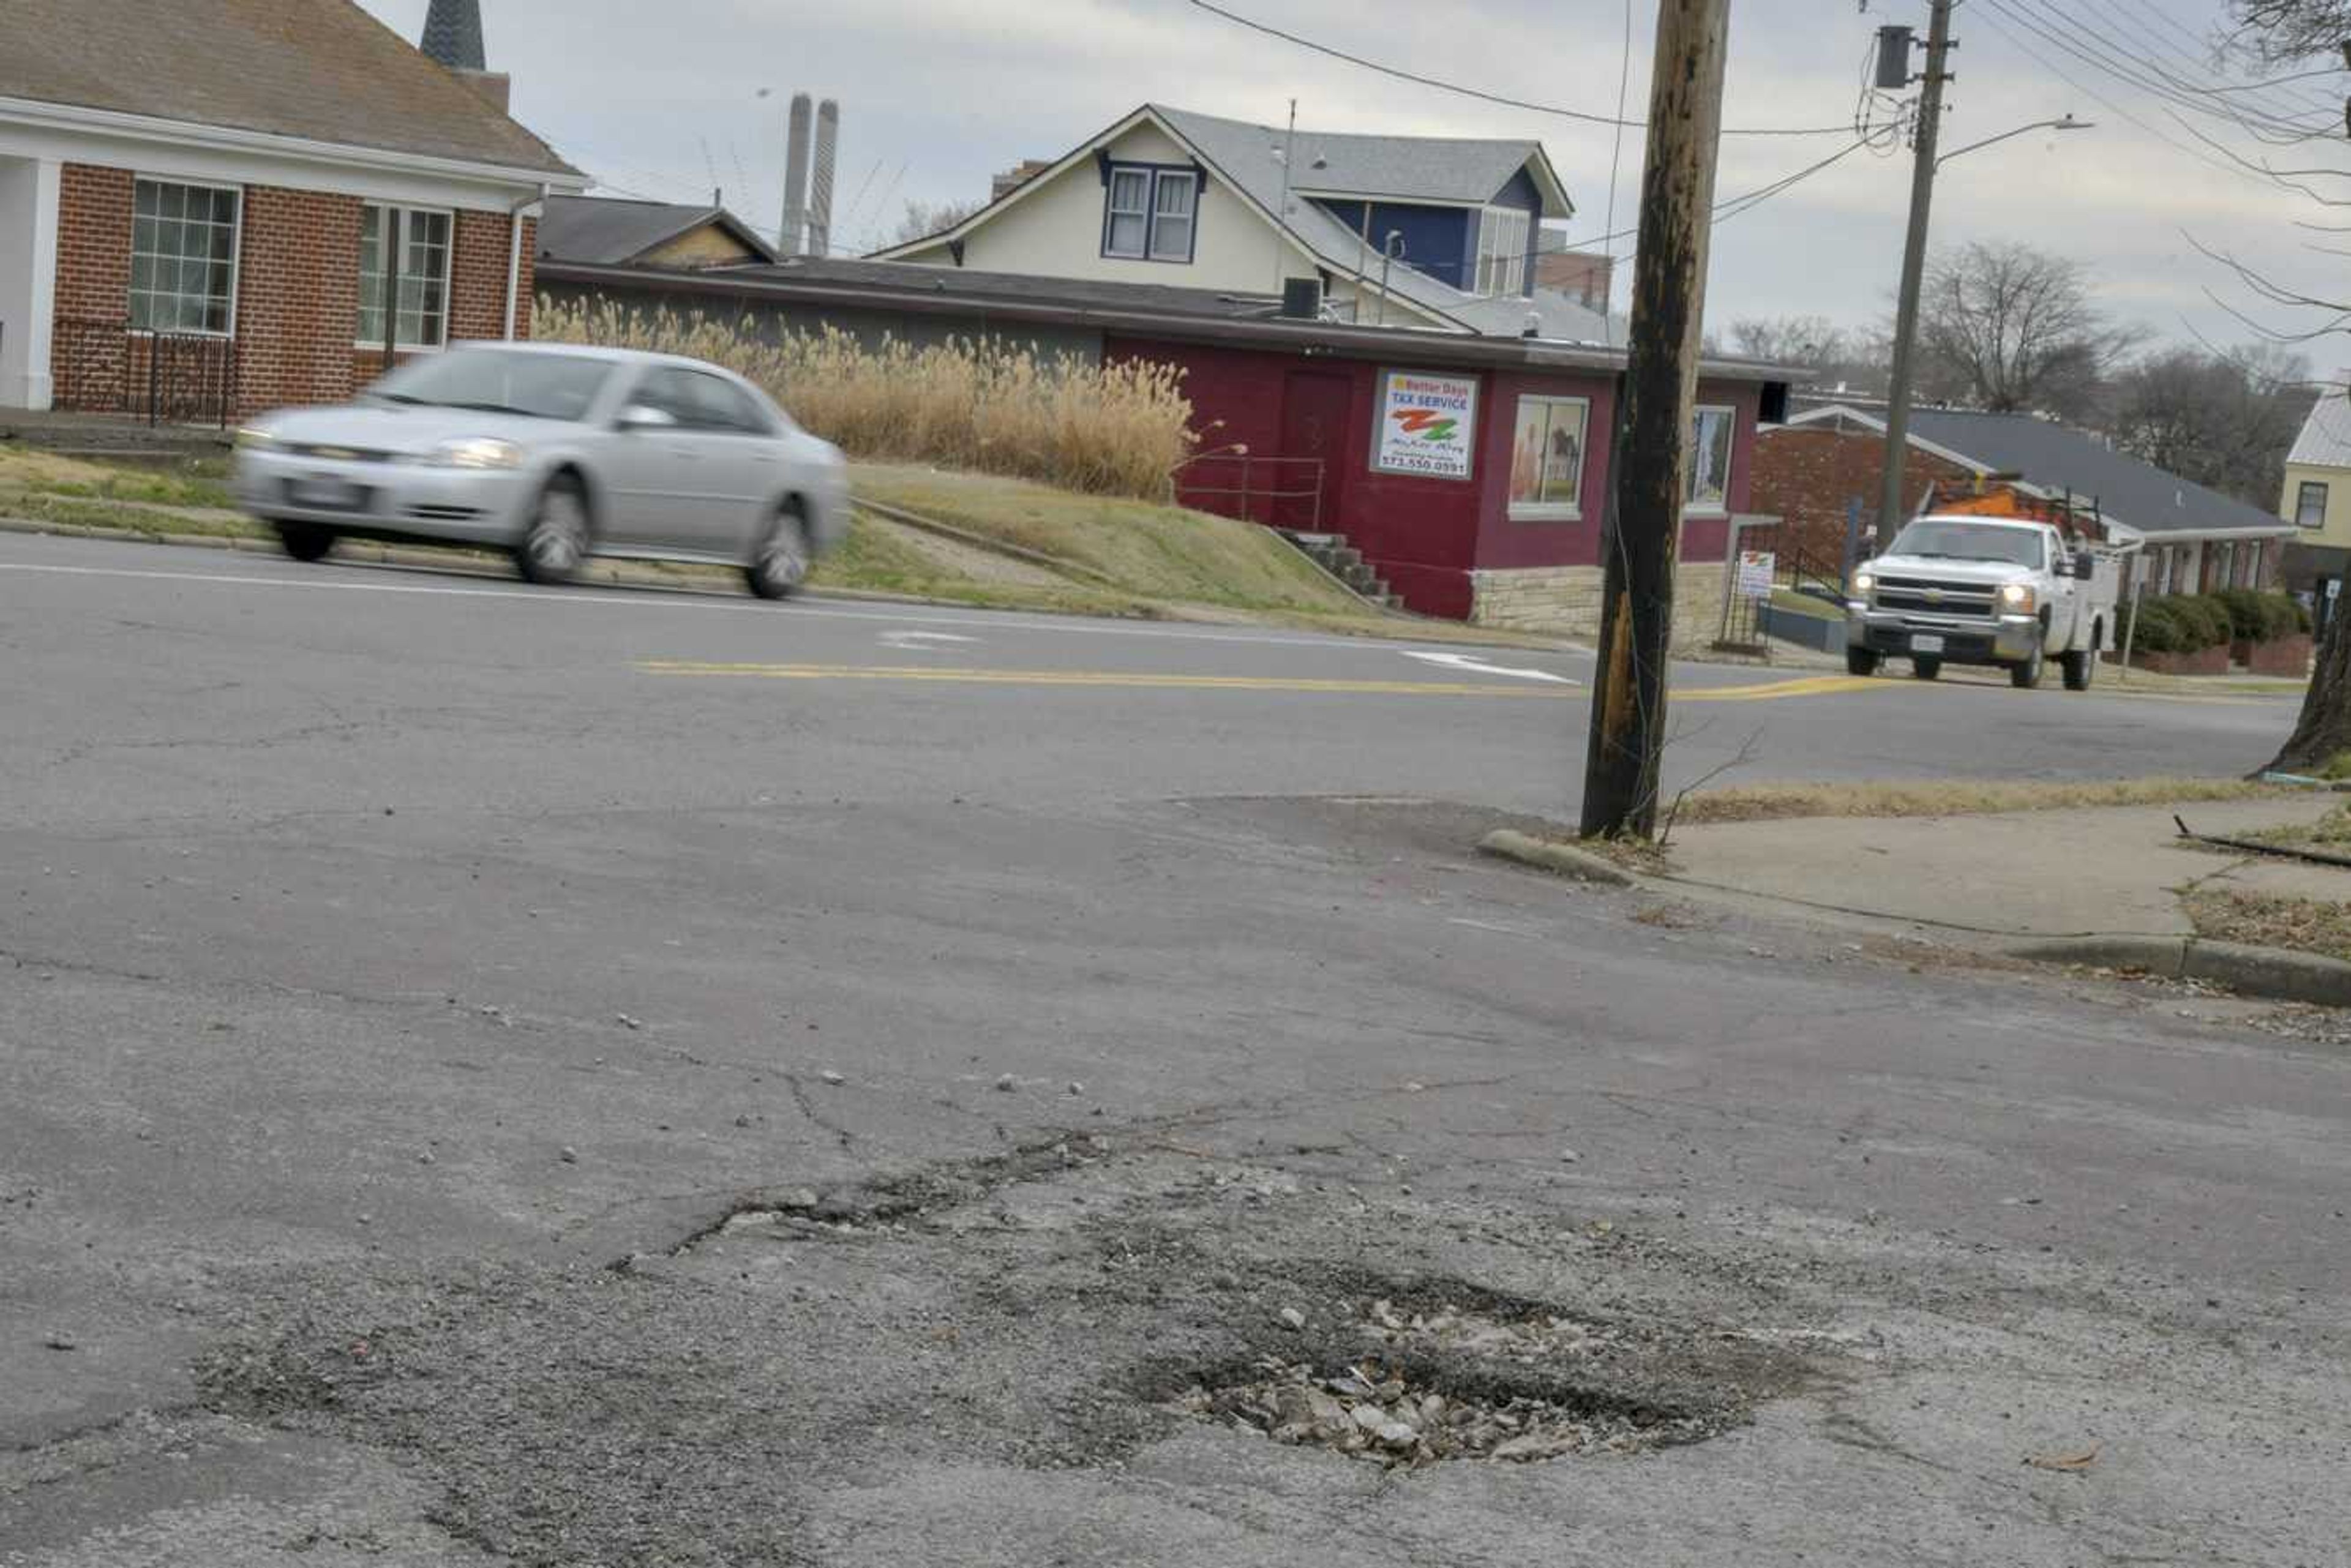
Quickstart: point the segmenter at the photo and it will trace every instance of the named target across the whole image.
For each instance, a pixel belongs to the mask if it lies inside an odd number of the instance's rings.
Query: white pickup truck
[[[1886,657],[1907,657],[1917,678],[1932,680],[1945,664],[2005,667],[2019,689],[2039,685],[2047,660],[2059,661],[2067,690],[2085,691],[2115,623],[2115,573],[2095,550],[2069,551],[2058,528],[2036,520],[1931,514],[1907,523],[1885,554],[1858,567],[1850,580],[1846,612],[1848,669],[1855,675],[1874,674]]]

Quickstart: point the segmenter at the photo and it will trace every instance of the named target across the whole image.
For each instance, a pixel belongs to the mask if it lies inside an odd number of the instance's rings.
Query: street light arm
[[[1968,152],[2039,130],[2067,131],[2094,129],[2095,122],[2076,120],[2069,114],[2059,119],[2034,122],[1962,146],[1942,155],[1936,160],[1937,168]]]

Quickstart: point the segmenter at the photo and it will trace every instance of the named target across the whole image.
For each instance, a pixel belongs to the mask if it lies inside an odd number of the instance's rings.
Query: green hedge
[[[2210,596],[2226,609],[2231,623],[2231,636],[2235,641],[2254,642],[2273,641],[2308,631],[2306,612],[2287,594],[2235,588],[2223,590]]]
[[[2227,609],[2210,596],[2176,594],[2147,598],[2139,608],[2135,633],[2126,622],[2123,630],[2132,647],[2154,653],[2189,653],[2229,642],[2232,629]]]

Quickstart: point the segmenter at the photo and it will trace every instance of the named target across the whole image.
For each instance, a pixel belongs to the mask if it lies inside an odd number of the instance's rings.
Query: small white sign
[[[1753,599],[1768,598],[1771,594],[1776,568],[1776,552],[1742,550],[1739,553],[1736,576],[1736,591],[1740,596]]]
[[[1375,471],[1455,479],[1471,476],[1478,378],[1409,371],[1389,371],[1382,373],[1379,423],[1373,462]]]
[[[2331,601],[2339,598],[2343,583],[2340,578],[2329,580],[2326,585],[2326,598]]]

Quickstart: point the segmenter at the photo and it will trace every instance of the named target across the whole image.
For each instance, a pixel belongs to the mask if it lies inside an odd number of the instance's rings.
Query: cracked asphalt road
[[[1504,813],[1544,813],[1574,760],[1545,704],[1291,691],[647,680],[643,659],[1093,668],[1376,683],[1416,678],[1391,649],[1319,639],[666,595],[545,595],[458,579],[11,538],[0,581],[0,1563],[16,1568],[143,1563],[2346,1563],[2347,1097],[2341,1048],[2254,1030],[2244,1006],[2063,977],[1947,969],[1885,946],[1574,889],[1464,853]],[[1183,1387],[1279,1356],[1344,1372],[1379,1298],[1562,1315],[1625,1351],[1570,1365],[1447,1362],[1445,1386],[1720,1412],[1720,1435],[1650,1453],[1393,1470],[1181,1414]],[[1887,691],[1746,704],[1781,774],[1952,766],[2027,713],[2001,693]],[[2257,750],[2289,716],[2275,706],[2098,700],[2013,742],[2017,771],[2080,772]],[[977,640],[913,655],[882,635],[929,626]]]

